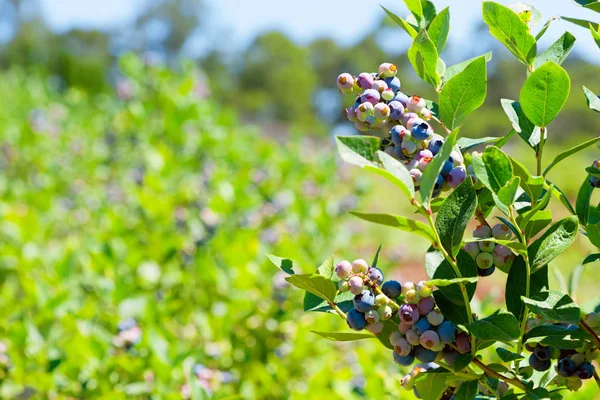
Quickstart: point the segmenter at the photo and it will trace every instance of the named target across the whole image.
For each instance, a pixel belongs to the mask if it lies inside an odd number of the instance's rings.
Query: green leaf
[[[427,83],[436,88],[439,86],[440,78],[437,72],[438,54],[435,44],[430,39],[427,33],[427,31],[423,30],[415,37],[413,43],[408,51],[408,57],[417,75]]]
[[[401,216],[385,214],[369,214],[354,212],[350,213],[364,220],[386,226],[393,227],[422,236],[430,241],[430,242],[435,243],[435,237],[434,233],[429,226],[419,221],[409,219],[405,217]]]
[[[509,342],[518,339],[520,336],[520,330],[518,321],[513,314],[499,310],[491,316],[479,320],[467,325],[469,332],[481,340],[488,340],[505,342]]]
[[[600,112],[600,98],[596,95],[589,89],[587,87],[583,86],[583,90],[585,95],[588,106],[591,109]]]
[[[453,366],[453,370],[456,372],[459,372],[463,370],[470,364],[473,359],[472,355],[470,353],[466,353],[464,354],[459,354]]]
[[[329,304],[328,300],[325,300],[309,292],[306,291],[303,302],[303,308],[305,312],[318,312],[337,313]],[[354,308],[353,301],[354,295],[349,291],[347,292],[338,292],[335,297],[333,302],[344,312],[347,312]]]
[[[434,18],[429,26],[428,31],[429,36],[432,41],[436,46],[438,54],[441,54],[445,46],[447,39],[449,31],[450,22],[450,18],[449,7],[445,7],[439,14],[437,14]]]
[[[515,131],[517,130],[511,129],[508,134],[507,134],[499,140],[496,143],[496,147],[501,148],[505,145],[514,134],[518,132]]]
[[[552,212],[549,208],[545,210],[537,211],[529,220],[526,224],[524,230],[525,235],[527,239],[529,239],[535,236],[549,225],[551,224],[552,220]]]
[[[465,230],[477,207],[477,196],[471,179],[465,179],[447,198],[440,208],[435,223],[442,245],[452,257],[456,255],[460,249]]]
[[[568,97],[570,90],[570,79],[566,71],[558,65],[552,62],[547,62],[532,73],[525,82],[521,90],[520,97],[520,103],[525,114],[532,123],[541,128],[545,128],[553,120],[563,107]]]
[[[472,159],[474,172],[479,180],[488,188],[493,192],[496,193],[512,179],[513,175],[513,169],[510,160],[501,150],[494,146],[490,146],[485,149],[482,155],[473,155]]]
[[[593,39],[597,46],[600,48],[600,33],[596,30],[594,28],[590,23],[589,29]]]
[[[454,129],[451,134],[447,136],[445,141],[442,147],[438,153],[430,163],[422,176],[420,187],[420,192],[423,203],[426,209],[429,209],[429,202],[431,198],[435,182],[442,169],[444,164],[450,155],[455,145],[458,133],[458,129]]]
[[[329,332],[311,331],[311,332],[331,341],[344,342],[359,340],[366,339],[376,339],[375,335],[369,333],[349,332]]]
[[[477,238],[470,238],[464,241],[469,242],[492,242],[509,248],[513,250],[518,253],[523,253],[527,250],[520,242],[508,240],[503,240],[492,238],[487,238],[483,239]]]
[[[472,138],[462,137],[457,140],[457,146],[460,148],[461,152],[465,152],[474,148],[481,145],[488,144],[493,144],[504,138],[498,137],[492,137]]]
[[[377,152],[379,148],[380,140],[379,138],[371,136],[337,136],[336,141],[339,154],[345,162],[362,167],[370,165],[377,166]]]
[[[496,351],[498,355],[502,361],[508,363],[517,360],[524,359],[525,357],[524,356],[520,354],[514,353],[503,348],[496,348]]]
[[[418,32],[406,21],[400,17],[390,11],[384,7],[380,5],[380,6],[394,22],[413,38],[417,36]]]
[[[428,281],[429,284],[439,287],[444,287],[460,283],[475,283],[478,281],[478,277],[460,277],[462,278],[446,279],[433,279]]]
[[[590,263],[595,262],[600,260],[600,253],[594,253],[596,254],[591,254],[586,257],[582,263],[584,265]]]
[[[542,175],[546,176],[550,170],[560,162],[570,156],[600,141],[600,137],[597,137],[582,143],[563,152],[556,156],[552,162],[545,170]]]
[[[445,390],[446,388],[446,378],[445,374],[431,373],[425,373],[424,377],[415,382],[415,386],[420,396],[424,400],[438,400]]]
[[[535,150],[540,142],[541,134],[540,128],[535,126],[526,116],[521,107],[520,103],[509,99],[501,99],[501,103],[504,110],[512,124],[513,128],[519,135],[531,148]]]
[[[575,43],[576,39],[573,35],[568,32],[566,32],[554,43],[543,53],[535,59],[534,64],[534,70],[540,67],[547,62],[552,62],[561,65],[565,60],[573,48]]]
[[[510,228],[510,229],[517,238],[519,240],[521,240],[521,235],[517,227],[512,224],[512,222],[501,216],[496,216],[497,220],[498,219]]]
[[[381,243],[378,248],[374,257],[374,259],[371,265],[373,268],[377,267],[378,262],[380,254],[382,247]]]
[[[313,294],[325,300],[333,302],[336,295],[337,289],[333,281],[317,274],[304,274],[298,275],[299,274],[286,277],[286,281],[297,287]]]
[[[593,193],[594,187],[589,183],[590,175],[587,175],[579,190],[576,202],[576,213],[578,217],[580,222],[582,226],[587,226],[589,219],[590,203],[591,197]]]
[[[391,156],[384,152],[378,150],[377,155],[382,164],[385,169],[378,168],[370,165],[363,167],[367,170],[375,173],[385,178],[401,190],[407,197],[410,201],[414,199],[414,183],[408,169],[400,162]]]
[[[458,64],[452,65],[454,66],[447,67],[442,77],[443,81],[447,82],[453,77],[460,73],[469,65],[474,61],[482,57],[485,59],[486,63],[492,59],[492,52],[488,52],[480,56],[474,57],[470,59],[464,61]]]
[[[596,30],[598,30],[598,23],[592,22],[588,20],[581,19],[562,16],[560,18],[566,21],[570,22],[583,28],[588,29],[590,25]]]
[[[499,201],[508,206],[511,206],[514,202],[518,189],[520,185],[520,178],[517,176],[511,179],[507,184],[498,191],[497,195]]]
[[[587,234],[589,239],[591,243],[597,247],[600,247],[600,223],[596,223],[594,224],[588,224],[587,229]]]
[[[526,281],[527,273],[525,261],[522,256],[518,256],[513,263],[511,268],[508,274],[505,291],[505,299],[507,310],[512,313],[519,320],[523,318],[524,306],[521,297],[526,294]],[[530,296],[540,293],[544,289],[548,289],[548,272],[547,268],[542,268],[531,275],[530,284]]]
[[[419,18],[423,16],[423,9],[422,5],[421,0],[404,0],[405,3],[410,12],[417,18]]]
[[[530,245],[529,250],[529,258],[532,271],[536,271],[539,268],[547,264],[567,249],[574,241],[577,235],[579,225],[577,217],[571,216],[559,221],[550,227],[543,235]]]
[[[479,384],[477,380],[469,380],[471,381],[466,381],[461,384],[456,391],[454,395],[454,400],[470,400],[475,399],[479,391],[478,386]]]
[[[457,325],[462,325],[466,326],[469,322],[467,311],[464,305],[460,305],[456,304],[450,300],[439,291],[441,290],[436,290],[438,291],[434,291],[434,296],[436,304],[446,319],[451,321]]]
[[[484,57],[478,57],[461,72],[456,75],[452,78],[444,85],[440,94],[439,103],[441,119],[448,128],[453,129],[459,126],[467,116],[482,105],[485,99],[487,91],[487,78],[486,63]]]
[[[522,295],[522,299],[528,306],[532,312],[540,315],[550,320],[562,321],[563,322],[578,325],[580,317],[580,309],[567,294],[552,290],[550,291],[544,291],[532,296],[528,298]]]
[[[425,257],[425,269],[430,279],[434,280],[451,280],[459,278],[450,264],[444,257],[440,251],[430,248]],[[456,258],[459,270],[463,278],[475,278],[478,276],[476,263],[470,255],[463,250],[460,250]],[[446,298],[455,303],[464,306],[464,299],[459,284],[452,284],[448,286],[440,286],[439,290]],[[473,297],[476,287],[476,283],[470,283],[465,285],[469,301]]]
[[[510,9],[497,3],[491,2],[483,2],[483,19],[488,26],[491,34],[509,49],[517,59],[527,65],[531,65],[536,53],[536,41],[529,31],[527,24],[514,12]]]
[[[290,275],[294,275],[295,273],[293,269],[294,267],[294,261],[286,258],[282,258],[271,254],[267,254],[267,256],[272,263],[283,271],[289,274]]]
[[[540,211],[546,207],[549,203],[551,196],[552,189],[551,191],[552,185],[549,189],[545,194],[536,204],[533,208],[521,214],[517,219],[519,225],[523,230],[527,226],[528,222]]]
[[[333,275],[335,267],[334,264],[334,259],[335,258],[331,257],[327,259],[318,267],[317,272],[320,275],[325,277],[326,278],[331,279]]]
[[[551,24],[556,18],[550,18],[543,26],[539,33],[535,36],[536,42],[538,42],[541,38],[547,31]]]
[[[552,195],[556,198],[560,200],[563,205],[574,215],[576,214],[575,210],[570,203],[568,199],[562,190],[558,187],[554,185],[552,186],[551,187]],[[551,182],[547,180],[548,184],[552,185],[552,183]]]

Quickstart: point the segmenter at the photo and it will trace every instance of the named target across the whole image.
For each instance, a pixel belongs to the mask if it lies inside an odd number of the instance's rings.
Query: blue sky
[[[402,16],[408,14],[402,0],[217,0],[212,2],[211,18],[214,29],[224,36],[229,46],[234,49],[247,45],[256,34],[271,29],[280,29],[302,43],[319,36],[331,36],[343,43],[351,43],[361,37],[382,16],[381,4]],[[42,11],[51,25],[59,31],[73,27],[116,28],[134,18],[145,0],[41,0]],[[452,27],[449,41],[469,45],[469,31],[481,18],[480,0],[435,0],[438,10],[450,4]],[[579,39],[575,47],[584,58],[600,63],[600,51],[592,40],[589,32],[563,21],[553,23],[541,44],[542,49],[561,35],[564,30],[570,31]],[[544,14],[544,18],[561,15],[598,20],[600,14],[582,9],[569,0],[535,0],[529,2],[537,7]],[[507,6],[516,2],[499,0]]]

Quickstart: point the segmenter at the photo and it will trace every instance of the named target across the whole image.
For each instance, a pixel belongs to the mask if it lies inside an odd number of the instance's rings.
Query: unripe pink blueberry
[[[378,322],[379,322],[380,318],[379,313],[375,310],[370,310],[365,313],[365,318],[369,324],[374,324]]]
[[[393,313],[393,311],[390,306],[386,305],[379,308],[378,311],[380,318],[380,320],[388,320],[392,317]]]
[[[471,350],[470,337],[465,332],[461,332],[456,336],[456,340],[455,343],[457,348],[459,352],[463,354],[468,352]]]
[[[369,128],[367,124],[363,121],[357,120],[355,121],[354,122],[355,128],[360,132],[365,132],[369,130]]]
[[[347,73],[343,73],[338,76],[337,81],[338,88],[341,90],[345,90],[352,89],[354,85],[354,80],[353,76]]]
[[[423,173],[420,169],[411,169],[409,172],[413,180],[414,186],[418,186],[420,185]]]
[[[420,343],[420,336],[411,329],[412,330],[407,331],[405,335],[408,343],[413,346],[418,346]]]
[[[379,103],[374,106],[374,114],[376,118],[381,119],[385,119],[389,117],[390,113],[390,109],[388,105],[384,103]]]
[[[344,260],[337,264],[337,265],[335,269],[335,272],[340,279],[345,279],[349,277],[352,271],[352,265],[349,261],[345,260]]]
[[[398,326],[398,330],[401,334],[405,335],[408,330],[411,330],[412,324],[407,324],[407,323],[400,320],[400,322]]]
[[[387,88],[388,90],[388,86],[385,81],[381,80],[375,80],[371,88],[373,90],[377,90],[380,94],[381,95]]]
[[[407,339],[403,338],[400,338],[395,341],[394,346],[395,351],[401,355],[402,356],[406,356],[411,353],[412,348]]]
[[[506,225],[502,223],[498,223],[492,227],[492,234],[494,238],[501,240],[508,240],[512,237],[512,233],[509,227]]]
[[[424,161],[428,163],[434,158],[433,154],[430,150],[426,149],[422,150],[420,150],[417,154],[415,158],[416,159],[421,162],[422,161]]]
[[[380,321],[379,322],[367,325],[367,330],[374,334],[379,334],[383,331],[384,327],[384,323]]]
[[[492,254],[486,252],[482,252],[477,256],[476,260],[477,266],[481,269],[485,269],[483,270],[490,268],[494,265],[494,259],[492,255]]]
[[[364,103],[360,104],[356,110],[356,116],[358,120],[364,122],[371,115],[373,115],[374,111],[374,105],[369,102],[362,102]]]
[[[382,63],[379,67],[378,71],[381,78],[390,78],[396,76],[397,72],[397,66],[391,63]]]
[[[449,174],[447,178],[447,182],[449,186],[449,187],[454,189],[458,187],[466,178],[466,170],[464,167],[460,166],[452,169]]]
[[[424,99],[418,96],[414,95],[414,96],[410,97],[408,102],[406,106],[408,110],[415,113],[419,113],[426,105],[426,103]]]
[[[593,328],[600,327],[600,313],[596,312],[591,312],[587,314],[586,314],[584,318],[584,320],[589,326]]]
[[[431,349],[438,346],[440,342],[440,339],[438,335],[435,331],[431,330],[427,330],[422,334],[420,338],[420,342],[422,346],[428,349]]]
[[[399,314],[402,321],[410,325],[414,324],[419,318],[419,314],[417,306],[412,304],[403,304],[400,308]]]
[[[358,86],[364,90],[371,89],[372,86],[374,82],[374,78],[370,73],[362,72],[356,79]]]
[[[427,314],[433,310],[435,306],[435,302],[432,296],[429,297],[422,297],[419,302],[418,305],[419,314],[423,316],[427,315]]]
[[[496,245],[493,252],[494,262],[495,266],[501,267],[507,264],[513,255],[512,251],[508,247],[500,245]]]
[[[416,288],[417,291],[422,298],[430,297],[432,294],[433,289],[431,285],[427,282],[425,281],[421,281],[417,283]]]
[[[419,302],[420,298],[420,296],[416,290],[408,290],[405,295],[405,299],[408,303],[412,304],[416,304]]]
[[[341,292],[345,292],[350,290],[348,281],[344,280],[340,280],[339,282],[338,280],[338,290]]]
[[[480,241],[479,243],[478,241],[479,248],[481,252],[485,252],[490,253],[494,251],[496,245],[494,242],[490,241]]]
[[[422,118],[426,120],[430,120],[432,118],[433,114],[433,113],[430,109],[426,108],[423,108],[419,113],[419,114]]]
[[[357,259],[352,262],[352,271],[357,274],[360,273],[365,273],[367,272],[369,268],[369,264],[363,259]]]
[[[366,102],[370,103],[374,106],[378,103],[380,102],[381,97],[379,91],[374,89],[366,89],[361,96],[361,101],[362,103],[366,103]]]
[[[473,232],[473,236],[477,238],[484,239],[492,237],[492,233],[491,228],[486,225],[479,225]]]
[[[352,294],[357,295],[361,294],[364,288],[363,279],[358,276],[354,276],[349,279],[348,283],[349,285],[349,289]]]
[[[422,171],[423,173],[426,170],[432,160],[432,158],[424,158],[420,160],[419,159],[418,168],[418,169]],[[426,150],[422,150],[420,151],[424,151]]]
[[[435,309],[433,310],[427,314],[427,319],[429,323],[433,326],[437,326],[441,324],[444,320],[444,317],[439,310]]]
[[[479,246],[477,242],[467,242],[464,247],[464,250],[468,253],[475,259],[479,255],[480,251]]]
[[[381,94],[381,98],[385,101],[389,101],[388,102],[392,101],[395,96],[395,94],[392,89],[388,88],[389,89],[385,89]]]
[[[355,106],[351,106],[345,109],[345,115],[349,121],[353,122],[357,120],[356,111],[354,107]]]
[[[415,113],[411,112],[408,112],[404,114],[402,118],[403,124],[407,129],[411,129],[413,124],[413,123],[420,120],[419,116]]]
[[[399,120],[397,121],[403,120],[403,116],[405,115],[405,108],[403,104],[401,102],[394,100],[389,103],[390,110],[391,110],[390,114],[390,118],[394,120]]]

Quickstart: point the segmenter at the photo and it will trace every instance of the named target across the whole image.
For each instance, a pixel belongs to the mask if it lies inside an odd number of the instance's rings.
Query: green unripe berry
[[[417,291],[413,289],[406,292],[405,296],[405,300],[409,303],[412,304],[416,304],[419,302],[420,298],[420,296]]]
[[[583,383],[581,379],[575,376],[573,377],[567,378],[566,382],[566,386],[569,390],[573,391],[577,391],[578,390],[582,387]]]
[[[421,281],[417,283],[416,288],[419,295],[424,298],[429,297],[432,295],[433,289],[431,285],[427,282],[425,281]]]
[[[386,306],[388,305],[381,307],[377,310],[379,314],[380,318],[380,320],[388,320],[392,317],[393,311],[390,306]]]
[[[344,280],[340,280],[338,283],[338,290],[341,292],[345,292],[349,290],[350,288],[349,284],[348,282]]]
[[[366,319],[368,323],[373,324],[379,322],[380,318],[378,311],[374,310],[370,310],[366,313],[365,314],[365,319]]]
[[[388,297],[383,294],[378,294],[375,299],[376,305],[380,306],[384,306],[388,304]]]
[[[365,273],[367,272],[369,268],[369,264],[363,259],[358,259],[352,262],[352,268],[353,272],[357,274],[360,273]]]
[[[493,255],[490,253],[486,252],[482,252],[477,256],[476,261],[478,267],[485,270],[486,269],[491,268],[493,265]]]
[[[485,252],[490,253],[494,251],[495,246],[496,246],[494,242],[488,241],[484,241],[482,242],[478,242],[479,248],[481,252]]]

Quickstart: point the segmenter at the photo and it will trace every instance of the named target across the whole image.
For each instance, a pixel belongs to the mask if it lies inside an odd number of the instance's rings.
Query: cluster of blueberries
[[[205,390],[210,396],[214,390],[222,384],[230,383],[234,381],[234,377],[230,372],[226,372],[211,368],[199,363],[195,363],[192,367],[191,371],[193,376],[197,381],[197,384]],[[191,399],[192,397],[191,388],[188,382],[181,387],[180,392],[183,399]]]
[[[591,175],[589,181],[591,185],[595,188],[600,188],[600,178],[595,176]],[[592,167],[596,168],[600,168],[600,160],[596,160],[592,165]]]
[[[453,365],[459,354],[469,352],[471,348],[468,333],[458,331],[454,324],[445,318],[436,306],[433,296],[433,288],[428,282],[422,281],[417,283],[407,282],[403,285],[394,280],[384,281],[383,273],[377,268],[370,267],[364,259],[358,259],[353,262],[343,261],[337,265],[335,270],[339,279],[339,290],[343,292],[348,291],[355,295],[353,300],[354,308],[347,313],[347,323],[352,330],[366,329],[376,334],[380,334],[384,327],[383,321],[390,320],[397,324],[398,329],[393,331],[389,336],[390,343],[394,348],[393,356],[396,363],[406,366],[411,365],[416,359],[424,363],[432,362],[438,359],[444,359],[449,365]]]
[[[546,371],[550,369],[552,364],[552,360],[557,360],[555,367],[558,374],[554,381],[558,385],[565,386],[571,390],[578,390],[583,384],[582,380],[590,379],[594,376],[595,370],[592,361],[598,358],[600,351],[588,343],[577,349],[561,349],[543,345],[536,343],[526,343],[526,349],[532,353],[529,358],[529,365],[537,371]],[[527,321],[526,329],[529,330],[536,326],[549,323],[542,318],[532,318]],[[588,315],[585,320],[591,320],[595,327],[600,326],[600,318]],[[569,329],[577,329],[577,325],[559,324]]]
[[[122,348],[128,350],[141,341],[142,331],[134,318],[128,318],[123,320],[118,323],[118,334],[114,336],[113,340],[113,344],[117,347]]]
[[[378,74],[364,72],[355,77],[346,72],[337,77],[337,86],[343,94],[356,94],[355,104],[345,109],[346,116],[360,132],[373,131],[378,135],[383,137],[382,148],[388,154],[404,162],[411,173],[415,186],[419,186],[423,173],[433,158],[440,151],[445,139],[436,133],[427,121],[432,119],[432,111],[428,109],[425,99],[415,95],[409,96],[400,91],[401,83],[397,75],[397,67],[393,64],[385,63],[380,65]],[[458,151],[453,151],[443,167],[434,188],[434,195],[439,194],[441,190],[455,188],[467,177],[462,154]]]
[[[506,271],[510,268],[515,256],[509,248],[505,246],[497,244],[491,241],[478,241],[465,243],[464,250],[470,254],[476,262],[478,269],[478,276],[485,277],[491,275],[497,267]],[[494,238],[498,240],[511,240],[512,234],[510,229],[506,224],[499,223],[490,228],[488,225],[479,225],[473,232],[474,237],[480,239],[485,239]]]
[[[7,351],[8,350],[6,345],[4,342],[0,342],[0,383],[2,382],[7,375],[9,371],[12,366],[12,363]]]

